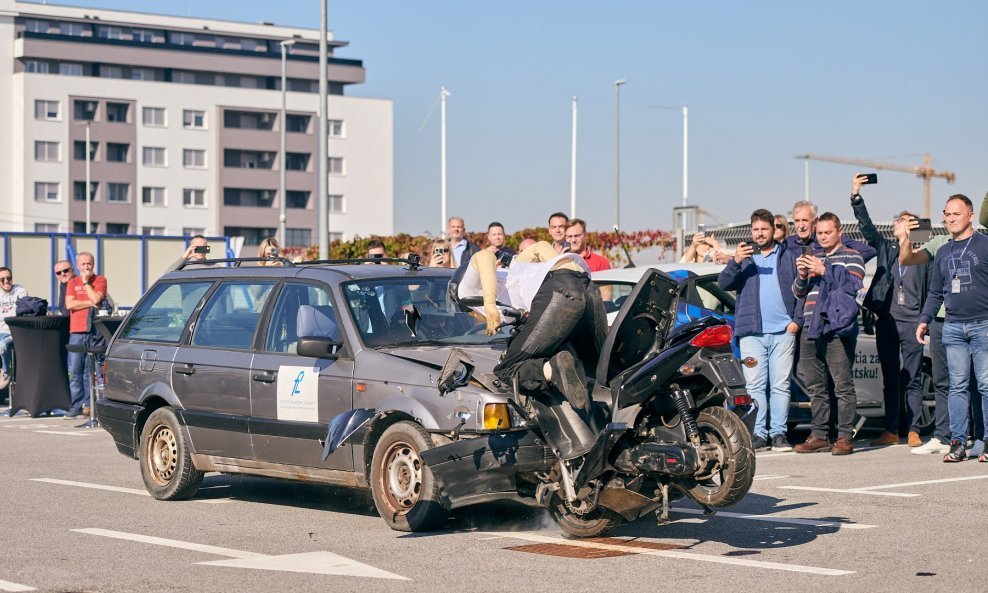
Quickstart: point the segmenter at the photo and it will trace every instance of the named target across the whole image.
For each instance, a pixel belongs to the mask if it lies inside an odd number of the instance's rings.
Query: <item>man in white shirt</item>
[[[10,347],[13,341],[5,318],[16,315],[16,302],[18,298],[29,296],[25,288],[13,283],[13,277],[11,269],[7,267],[0,267],[0,361],[2,361],[2,370],[0,370],[0,389],[5,388],[9,382],[9,375],[11,360]]]

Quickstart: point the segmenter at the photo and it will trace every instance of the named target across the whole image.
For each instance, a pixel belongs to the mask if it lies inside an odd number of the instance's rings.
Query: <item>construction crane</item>
[[[913,174],[924,179],[924,196],[923,209],[925,218],[931,218],[931,178],[936,177],[944,178],[948,184],[953,184],[955,180],[955,173],[946,171],[936,171],[932,168],[930,156],[927,152],[924,156],[924,165],[909,166],[858,159],[828,156],[813,154],[798,155],[794,158],[800,159],[820,161],[860,166],[877,170],[886,170]]]

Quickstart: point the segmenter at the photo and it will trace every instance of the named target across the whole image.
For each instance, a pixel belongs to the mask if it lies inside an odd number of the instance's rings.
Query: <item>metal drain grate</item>
[[[564,558],[585,559],[597,559],[632,555],[637,552],[625,550],[620,550],[562,543],[544,543],[507,547],[506,550],[517,551]],[[578,540],[584,544],[591,543],[604,544],[614,546],[621,546],[625,548],[640,548],[644,550],[663,550],[682,549],[683,546],[658,542],[644,541],[638,541],[633,539],[609,538],[604,537]]]

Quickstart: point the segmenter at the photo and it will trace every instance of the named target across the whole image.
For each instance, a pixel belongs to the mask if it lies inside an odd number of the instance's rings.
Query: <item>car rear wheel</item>
[[[204,474],[196,469],[192,462],[188,446],[182,434],[181,426],[171,408],[165,407],[155,410],[149,417],[142,430],[139,455],[142,478],[149,493],[155,498],[161,500],[178,500],[190,498],[197,490]]]
[[[375,446],[371,466],[371,489],[375,505],[379,514],[391,528],[400,531],[425,531],[441,526],[448,515],[440,500],[438,486],[430,470],[422,461],[419,453],[432,447],[431,436],[419,425],[410,421],[401,421],[386,429]]]

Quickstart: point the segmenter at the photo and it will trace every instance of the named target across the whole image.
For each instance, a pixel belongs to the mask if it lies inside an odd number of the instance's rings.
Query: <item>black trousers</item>
[[[850,439],[856,414],[856,394],[851,370],[853,364],[856,345],[856,336],[822,338],[815,340],[808,340],[805,331],[801,333],[798,371],[807,391],[810,400],[812,419],[812,435],[818,438],[829,438],[830,400],[827,377],[828,373],[833,380],[837,402],[837,436]]]
[[[571,350],[576,359],[579,372],[593,374],[597,365],[606,330],[606,318],[599,290],[590,280],[587,274],[566,270],[555,270],[548,275],[537,292],[527,319],[517,330],[494,372],[506,385],[511,385],[514,377],[518,378],[520,388],[532,395],[547,391],[548,386],[543,373],[543,366],[547,359],[563,349]]]
[[[901,418],[901,400],[900,393],[905,392],[906,413],[906,425],[910,431],[919,432],[919,422],[923,404],[923,397],[920,371],[923,357],[923,346],[915,338],[915,332],[918,322],[905,322],[879,317],[876,323],[876,342],[883,380],[883,395],[885,414],[885,430],[891,433],[899,435]]]

